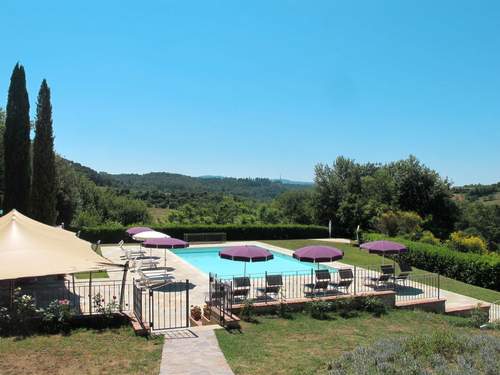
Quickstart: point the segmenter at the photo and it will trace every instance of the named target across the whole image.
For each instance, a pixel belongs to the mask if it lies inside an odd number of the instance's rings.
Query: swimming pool
[[[225,276],[242,275],[244,270],[244,262],[228,260],[220,258],[218,254],[222,247],[210,247],[208,248],[196,248],[178,249],[172,250],[175,254],[205,273],[214,273],[220,276]],[[309,272],[313,269],[317,269],[319,265],[311,263],[301,262],[290,256],[274,251],[267,249],[275,256],[272,260],[261,262],[250,262],[246,263],[246,275],[269,273],[301,272]],[[323,269],[333,269],[324,265],[319,266]]]

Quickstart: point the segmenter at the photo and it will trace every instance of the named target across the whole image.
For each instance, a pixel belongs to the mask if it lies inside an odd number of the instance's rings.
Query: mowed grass
[[[159,374],[163,337],[148,339],[136,336],[130,327],[122,327],[122,328],[99,331],[82,329],[74,331],[69,336],[59,335],[38,335],[21,339],[15,338],[0,338],[0,358],[1,368],[0,373],[4,375],[30,374],[52,374],[63,375],[86,374],[90,375],[121,374]]]
[[[242,323],[241,333],[217,330],[216,335],[227,360],[236,375],[253,375],[284,374],[288,375],[327,374],[329,362],[360,345],[368,345],[372,342],[387,337],[444,331],[452,329],[458,332],[479,334],[481,330],[455,327],[452,322],[465,319],[415,311],[393,310],[388,314],[379,318],[364,314],[353,318],[345,319],[335,316],[330,320],[315,320],[305,314],[297,313],[290,320],[274,317],[258,317],[258,323]],[[498,331],[487,331],[491,334],[499,335]]]
[[[369,266],[378,266],[382,264],[383,258],[377,255],[371,254],[356,247],[350,245],[325,241],[301,240],[271,240],[262,242],[292,250],[305,246],[317,244],[336,247],[344,251],[344,256],[342,262],[352,265],[364,267]],[[496,302],[500,300],[500,292],[472,285],[453,279],[442,276],[440,278],[440,288],[446,290],[488,302]],[[415,268],[413,272],[416,275],[426,273],[426,271]],[[425,284],[425,278],[420,281]],[[389,262],[386,257],[386,264]]]

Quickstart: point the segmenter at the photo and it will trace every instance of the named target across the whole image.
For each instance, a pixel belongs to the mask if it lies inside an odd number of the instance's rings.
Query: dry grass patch
[[[118,374],[158,374],[160,363],[163,338],[147,339],[135,336],[130,326],[116,329],[110,329],[102,331],[88,330],[83,329],[74,331],[69,336],[59,335],[37,335],[26,338],[0,338],[0,362],[2,366],[1,374],[9,375],[20,374],[55,374],[60,375],[87,374],[91,375]]]

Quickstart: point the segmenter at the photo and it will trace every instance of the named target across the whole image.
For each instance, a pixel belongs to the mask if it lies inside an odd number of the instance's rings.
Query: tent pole
[[[119,310],[121,313],[123,310],[124,297],[125,291],[125,287],[126,279],[128,271],[129,265],[129,261],[127,261],[124,266],[124,270],[122,280],[121,291],[120,295]]]

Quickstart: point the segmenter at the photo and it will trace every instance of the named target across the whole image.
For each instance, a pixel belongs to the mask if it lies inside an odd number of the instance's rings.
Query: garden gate
[[[152,287],[148,289],[148,305],[149,323],[151,331],[165,330],[169,329],[189,327],[189,317],[190,313],[189,296],[190,285],[189,280],[182,281],[170,282],[166,284]]]

